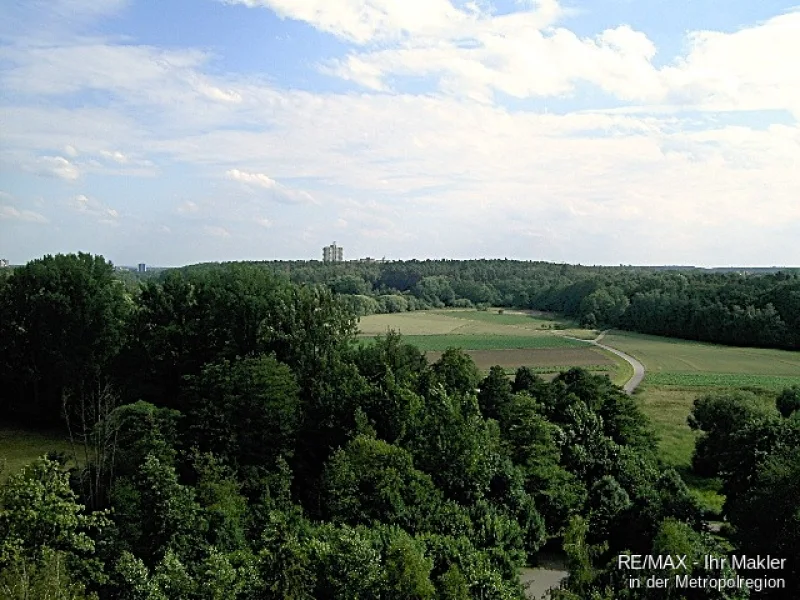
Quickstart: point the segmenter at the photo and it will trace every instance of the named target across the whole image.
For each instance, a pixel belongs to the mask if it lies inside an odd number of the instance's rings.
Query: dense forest
[[[727,317],[775,322],[773,345],[796,344],[799,279],[794,275],[712,277],[704,283],[672,274],[632,273],[498,262],[320,266],[232,264],[170,271],[144,282],[121,282],[103,257],[84,254],[43,257],[0,278],[0,419],[63,426],[74,443],[77,462],[54,453],[11,475],[0,490],[0,599],[209,599],[522,599],[518,568],[535,561],[542,547],[564,548],[571,572],[554,600],[797,598],[800,593],[797,553],[800,543],[800,389],[787,389],[767,408],[745,392],[698,399],[690,421],[699,434],[693,469],[724,480],[728,539],[709,533],[703,512],[677,472],[660,464],[652,431],[635,401],[605,379],[574,368],[547,382],[523,367],[510,380],[500,367],[482,375],[465,352],[450,348],[434,363],[393,333],[367,345],[356,342],[355,294],[386,308],[452,305],[462,302],[533,306],[615,323],[689,296],[690,311],[718,305]],[[652,589],[628,587],[629,573],[616,568],[619,554],[726,555],[734,552],[788,557],[788,569],[769,575],[786,579],[786,587],[758,592],[745,589]],[[692,576],[762,578],[768,573],[690,564]],[[668,570],[636,572],[636,577],[674,575]]]
[[[684,269],[617,267],[588,267],[540,262],[526,262],[506,260],[434,260],[379,263],[352,262],[333,264],[314,262],[273,262],[255,263],[274,273],[285,275],[294,283],[324,285],[343,295],[356,312],[362,315],[450,306],[465,307],[489,305],[552,311],[574,318],[588,327],[607,326],[644,333],[732,345],[800,349],[800,274],[795,270],[752,274]],[[204,270],[215,265],[194,265],[186,270]]]

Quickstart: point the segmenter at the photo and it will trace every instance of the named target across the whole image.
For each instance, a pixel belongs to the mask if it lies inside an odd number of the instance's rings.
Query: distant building
[[[365,257],[357,260],[357,262],[361,263],[365,263],[374,264],[374,263],[381,264],[386,262],[386,261],[385,257],[381,259],[377,259],[372,257]]]
[[[138,271],[139,273],[143,273],[147,271],[147,268],[145,263],[139,263],[138,266]]]
[[[332,244],[323,248],[323,262],[330,263],[343,262],[343,247],[337,246],[335,240]]]
[[[5,268],[9,267],[9,263],[8,259],[2,258],[0,258],[0,268]]]

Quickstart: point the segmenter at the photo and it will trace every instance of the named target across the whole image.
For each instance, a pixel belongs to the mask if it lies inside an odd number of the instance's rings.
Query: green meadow
[[[52,451],[63,453],[68,456],[72,456],[72,449],[67,437],[58,432],[36,431],[12,427],[0,426],[0,483],[35,459]]]

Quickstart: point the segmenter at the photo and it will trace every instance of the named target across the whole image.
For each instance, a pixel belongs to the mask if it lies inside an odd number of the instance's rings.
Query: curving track
[[[618,356],[630,364],[634,371],[633,375],[623,386],[623,390],[628,394],[632,394],[641,383],[645,375],[645,369],[643,364],[635,358],[619,350],[601,343],[607,331],[603,331],[595,340],[584,340],[568,336],[564,337],[594,345],[602,349],[610,352]]]

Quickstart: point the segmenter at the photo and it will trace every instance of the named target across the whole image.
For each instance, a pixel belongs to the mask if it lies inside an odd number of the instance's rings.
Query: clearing
[[[4,482],[8,476],[18,471],[37,458],[51,451],[64,452],[68,457],[73,453],[68,439],[63,434],[56,432],[43,432],[5,426],[0,426],[0,483]]]
[[[614,383],[622,385],[633,376],[633,369],[621,358],[578,340],[595,340],[597,331],[578,328],[574,321],[549,313],[494,308],[484,311],[469,309],[446,309],[366,316],[360,320],[361,340],[394,330],[403,334],[404,340],[427,352],[430,360],[436,360],[447,347],[462,347],[472,356],[481,370],[488,370],[491,366],[500,365],[510,372],[521,366],[528,366],[546,377],[575,366],[581,366],[592,372],[609,375]]]

